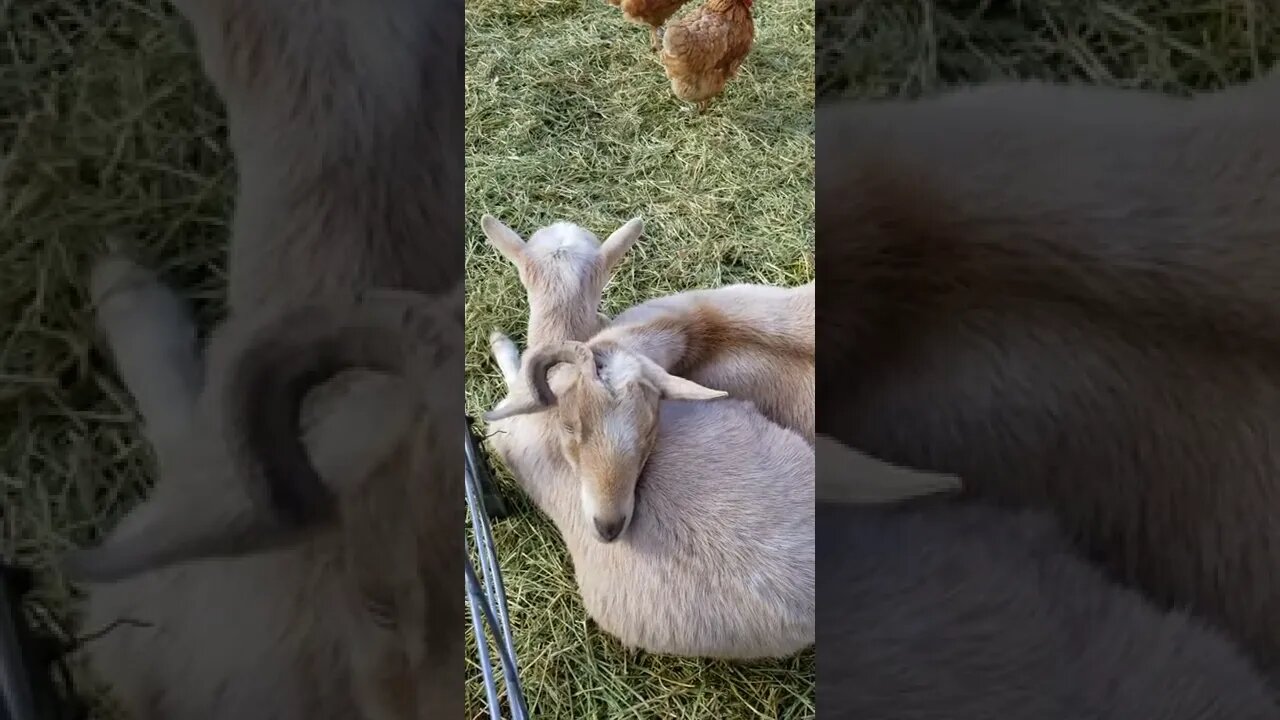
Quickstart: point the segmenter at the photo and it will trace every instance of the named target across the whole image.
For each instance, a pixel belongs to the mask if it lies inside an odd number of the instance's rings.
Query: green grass
[[[484,242],[477,223],[481,213],[492,212],[524,235],[558,218],[580,223],[602,237],[636,214],[645,217],[646,231],[606,290],[604,307],[610,315],[645,299],[686,289],[738,282],[797,284],[813,278],[814,230],[813,163],[813,9],[809,0],[776,0],[757,4],[757,43],[738,77],[701,117],[674,97],[644,29],[629,24],[603,0],[471,0],[467,5],[467,200],[468,206],[467,407],[474,415],[492,406],[504,392],[485,340],[490,327],[505,329],[523,348],[528,309],[513,267]],[[551,523],[529,505],[504,475],[506,495],[514,499],[518,515],[495,525],[496,543],[503,565],[522,676],[533,718],[813,718],[814,654],[780,662],[743,665],[629,653],[589,622],[577,595],[567,551]],[[471,668],[469,687],[470,717],[481,700],[478,669]]]

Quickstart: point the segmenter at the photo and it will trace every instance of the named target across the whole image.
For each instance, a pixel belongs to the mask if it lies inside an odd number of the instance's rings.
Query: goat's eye
[[[576,436],[579,432],[576,423],[566,422],[562,424],[562,426],[565,433],[572,436]]]

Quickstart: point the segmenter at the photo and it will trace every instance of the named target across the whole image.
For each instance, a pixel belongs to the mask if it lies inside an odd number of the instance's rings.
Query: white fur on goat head
[[[514,265],[527,291],[530,311],[528,331],[529,342],[539,344],[585,339],[606,323],[598,311],[603,287],[627,251],[643,234],[643,223],[639,217],[626,222],[600,243],[590,231],[568,222],[558,222],[534,232],[527,244],[518,234],[488,214],[480,222],[488,242]],[[491,445],[536,504],[545,500],[544,493],[573,475],[563,457],[558,436],[545,416],[522,415],[490,420]],[[518,379],[522,373],[519,350],[503,335],[495,331],[491,337],[491,347],[508,388],[516,390],[499,405],[527,403],[526,385]],[[558,387],[565,373],[553,373],[552,385]]]
[[[515,232],[492,216],[484,215],[480,223],[489,243],[514,265],[528,296],[530,318],[527,336],[531,344],[583,339],[604,325],[598,310],[603,288],[622,258],[644,232],[641,218],[633,218],[609,235],[602,244],[590,231],[573,223],[559,221],[535,231],[527,243]]]

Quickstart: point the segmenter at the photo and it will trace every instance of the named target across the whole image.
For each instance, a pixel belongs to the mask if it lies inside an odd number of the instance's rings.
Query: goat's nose
[[[625,523],[625,518],[620,517],[606,520],[596,516],[593,520],[596,531],[600,539],[604,542],[611,542],[617,538],[622,531]]]

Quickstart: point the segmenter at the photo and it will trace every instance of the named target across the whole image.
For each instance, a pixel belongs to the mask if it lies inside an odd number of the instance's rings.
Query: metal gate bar
[[[497,683],[485,630],[486,626],[497,641],[496,653],[500,663],[512,720],[528,720],[527,709],[519,676],[504,587],[494,545],[488,511],[483,500],[482,488],[493,483],[487,474],[470,418],[466,419],[464,476],[467,509],[480,567],[479,578],[468,554],[464,568],[468,606],[490,713],[491,720],[502,720]]]

